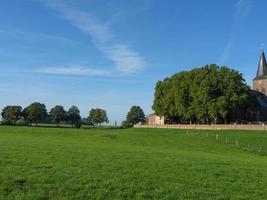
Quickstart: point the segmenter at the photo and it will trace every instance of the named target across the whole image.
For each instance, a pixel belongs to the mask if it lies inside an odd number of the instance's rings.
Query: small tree
[[[58,126],[60,122],[65,120],[66,116],[66,113],[63,106],[59,105],[56,105],[55,107],[51,109],[50,114],[52,119],[57,125]]]
[[[90,121],[95,124],[100,124],[101,127],[101,124],[105,122],[106,123],[110,122],[109,121],[107,116],[107,112],[104,110],[99,108],[95,108],[95,110],[93,107],[89,113],[89,118],[88,116],[89,121]]]
[[[79,107],[73,106],[71,106],[68,111],[67,114],[67,119],[71,122],[72,126],[73,129],[74,125],[77,129],[81,124],[81,119],[80,112],[78,108]]]
[[[7,106],[2,110],[1,114],[2,118],[9,124],[14,123],[21,118],[22,114],[22,107],[20,106]]]
[[[125,124],[128,124],[128,126],[132,126],[136,124],[141,122],[142,123],[146,121],[145,115],[144,112],[140,106],[132,106],[129,112],[128,112]]]
[[[33,103],[24,109],[23,112],[24,117],[30,124],[35,121],[36,127],[38,122],[45,119],[47,115],[47,112],[45,104],[41,104],[41,103],[36,102],[34,103]]]

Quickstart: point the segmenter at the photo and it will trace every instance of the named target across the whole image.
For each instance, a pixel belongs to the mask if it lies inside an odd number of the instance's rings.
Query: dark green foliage
[[[108,123],[109,121],[107,116],[107,112],[104,110],[99,108],[95,108],[94,110],[94,108],[90,110],[88,118],[91,123],[92,121],[92,123],[97,125],[100,124],[100,127],[102,123]]]
[[[71,122],[72,126],[72,127],[79,128],[80,128],[81,124],[81,120],[80,111],[78,108],[79,107],[73,106],[71,106],[68,111],[67,114],[67,120]]]
[[[132,123],[131,125],[127,120],[123,121],[122,122],[121,127],[124,128],[129,128],[133,127]]]
[[[3,119],[6,124],[16,124],[14,123],[22,117],[22,107],[20,106],[7,106],[2,110],[1,115]]]
[[[66,119],[66,111],[65,111],[63,106],[59,105],[56,105],[55,107],[51,109],[50,114],[52,120],[58,125],[58,124]]]
[[[24,117],[30,124],[34,122],[36,125],[37,127],[37,123],[41,121],[42,120],[46,119],[47,115],[46,105],[36,102],[34,103],[33,103],[24,109],[23,112]]]
[[[126,120],[127,121],[123,122],[122,126],[125,127],[131,127],[136,124],[138,123],[142,123],[146,120],[144,112],[140,106],[132,106],[130,109],[130,110],[127,115]]]
[[[153,107],[156,114],[164,117],[171,121],[190,123],[195,122],[200,123],[235,122],[243,119],[247,110],[247,106],[249,99],[249,88],[246,84],[241,74],[234,70],[227,67],[220,67],[216,65],[208,65],[201,68],[197,68],[187,72],[180,72],[164,80],[157,83],[155,90],[155,95]]]

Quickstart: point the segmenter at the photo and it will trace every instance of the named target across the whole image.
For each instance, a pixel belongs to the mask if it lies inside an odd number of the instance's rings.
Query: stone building
[[[257,72],[256,76],[253,80],[253,89],[262,93],[265,95],[267,95],[267,65],[264,51],[262,50],[259,63]]]
[[[165,122],[164,117],[157,116],[156,114],[150,114],[149,116],[148,114],[147,121],[148,125],[164,125]]]
[[[262,50],[259,61],[258,68],[256,76],[253,80],[253,87],[252,85],[253,90],[251,90],[251,96],[250,107],[252,112],[251,118],[250,116],[251,121],[259,121],[266,122],[267,120],[267,70],[267,64],[265,54],[263,50]]]

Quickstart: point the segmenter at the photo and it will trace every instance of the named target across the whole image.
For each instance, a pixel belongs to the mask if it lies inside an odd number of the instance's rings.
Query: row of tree
[[[37,124],[40,122],[52,122],[58,125],[62,122],[66,122],[71,123],[72,127],[79,127],[82,123],[98,125],[104,123],[108,123],[108,118],[107,113],[105,110],[98,108],[94,108],[90,110],[88,118],[81,119],[80,112],[79,108],[76,106],[72,106],[66,111],[63,106],[57,105],[51,109],[48,114],[45,104],[35,102],[23,109],[21,106],[7,106],[2,110],[1,115],[3,120],[5,124],[14,124],[18,122],[23,121],[29,125],[33,123]]]
[[[93,108],[91,109],[87,118],[81,118],[79,108],[76,106],[72,106],[66,111],[63,106],[57,105],[48,112],[47,111],[45,104],[40,104],[42,103],[35,102],[23,109],[21,106],[7,106],[2,110],[1,115],[3,119],[5,124],[10,124],[8,125],[17,124],[23,124],[25,123],[29,125],[33,123],[37,126],[38,123],[42,122],[55,123],[58,125],[62,122],[69,123],[74,127],[79,128],[83,124],[92,125],[96,125],[109,122],[107,114],[105,110],[98,108]],[[140,106],[132,106],[127,114],[126,120],[122,122],[122,127],[127,128],[139,123],[145,123],[146,119],[144,112]]]
[[[216,65],[206,65],[206,66],[188,71],[177,73],[157,83],[155,89],[153,109],[157,115],[162,116],[171,122],[188,123],[222,123],[235,122],[244,119],[248,108],[250,89],[246,84],[244,79],[240,73],[227,67],[220,67]]]

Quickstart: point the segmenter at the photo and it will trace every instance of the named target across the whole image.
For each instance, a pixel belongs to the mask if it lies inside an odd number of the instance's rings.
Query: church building
[[[253,89],[262,93],[265,95],[267,95],[267,65],[265,55],[263,50],[262,50],[259,63],[257,72],[256,76],[253,80]]]
[[[259,61],[258,68],[256,76],[253,80],[253,84],[251,92],[251,97],[250,105],[251,111],[254,111],[250,114],[252,114],[250,118],[251,121],[256,121],[267,122],[267,64],[265,55],[264,50],[262,50]]]

